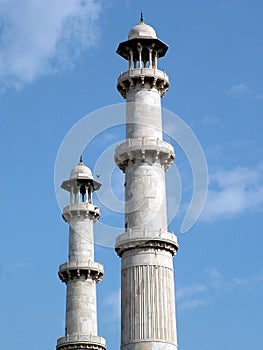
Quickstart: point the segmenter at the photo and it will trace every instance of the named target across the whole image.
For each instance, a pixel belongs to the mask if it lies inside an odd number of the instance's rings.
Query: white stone
[[[177,343],[173,259],[178,247],[176,237],[167,231],[166,188],[165,181],[165,173],[174,159],[174,153],[173,148],[163,141],[162,130],[161,98],[169,87],[169,81],[166,74],[157,69],[157,58],[166,53],[167,46],[157,39],[154,29],[142,23],[131,29],[129,36],[130,41],[120,44],[117,52],[123,57],[129,61],[129,71],[120,75],[117,88],[126,101],[126,142],[118,146],[115,153],[115,162],[125,174],[125,227],[126,231],[117,238],[115,248],[122,260],[121,285],[121,350],[177,350]],[[159,51],[153,54],[155,46]]]
[[[101,264],[94,262],[94,239],[93,226],[100,216],[99,208],[92,203],[92,192],[100,187],[101,184],[93,180],[91,170],[81,162],[71,171],[70,180],[67,180],[62,183],[62,188],[70,192],[70,204],[63,209],[63,216],[69,225],[69,235],[68,262],[60,265],[59,272],[59,276],[63,282],[67,283],[66,304],[66,315],[65,336],[58,339],[57,344],[57,350],[74,349],[83,348],[105,350],[105,340],[97,335],[97,313],[96,290],[96,283],[100,281],[103,275],[103,267]]]

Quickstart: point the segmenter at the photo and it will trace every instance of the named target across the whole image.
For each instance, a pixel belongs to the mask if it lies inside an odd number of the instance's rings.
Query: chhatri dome
[[[91,171],[90,168],[85,165],[82,161],[82,157],[80,157],[80,161],[72,170],[70,175],[70,179],[80,179],[78,178],[85,179],[93,179],[93,176]]]
[[[155,31],[154,28],[149,25],[144,23],[142,15],[141,16],[141,22],[133,27],[129,32],[128,36],[128,40],[141,38],[150,39],[157,39],[157,36]]]
[[[82,160],[82,156],[81,155],[79,163],[72,169],[70,175],[70,179],[68,180],[63,181],[62,185],[61,186],[64,190],[69,191],[70,191],[73,185],[76,184],[80,184],[87,183],[92,184],[92,188],[96,191],[97,190],[101,187],[101,183],[95,180],[92,174],[92,172],[90,168],[84,164]]]
[[[151,26],[144,23],[142,13],[141,15],[140,23],[131,28],[128,35],[128,40],[120,43],[117,49],[117,53],[124,58],[130,62],[130,67],[136,68],[135,62],[144,62],[149,61],[149,49],[151,52],[151,60],[152,64],[148,64],[151,69],[154,64],[157,70],[157,58],[163,57],[168,49],[168,45],[158,39],[155,29]],[[142,51],[140,57],[139,51],[141,46]],[[130,57],[132,53],[132,58]],[[155,63],[152,61],[155,60]]]

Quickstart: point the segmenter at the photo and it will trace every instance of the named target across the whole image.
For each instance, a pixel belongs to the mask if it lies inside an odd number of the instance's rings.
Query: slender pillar
[[[125,232],[119,235],[116,241],[115,250],[122,260],[121,285],[121,350],[177,350],[177,345],[173,258],[178,248],[176,235],[167,231],[165,171],[169,168],[175,157],[173,147],[162,139],[162,129],[161,98],[169,88],[169,78],[164,72],[157,69],[157,58],[164,56],[169,47],[158,39],[153,28],[142,22],[132,28],[127,41],[120,44],[116,52],[127,60],[129,56],[128,51],[137,46],[138,50],[136,59],[140,61],[149,61],[149,67],[131,69],[127,72],[120,75],[117,87],[122,96],[126,99],[126,141],[117,147],[115,153],[115,162],[125,174]],[[148,47],[154,47],[155,51],[154,60],[154,67],[152,67],[152,54]]]
[[[133,69],[134,67],[133,51],[134,50],[130,50],[130,68]]]
[[[88,167],[83,164],[82,160],[71,172],[70,180],[63,181],[61,187],[70,193],[70,205],[63,208],[63,217],[69,225],[69,238],[68,261],[59,267],[59,278],[67,284],[66,305],[66,316],[65,335],[57,340],[57,350],[77,350],[81,349],[98,350],[106,350],[106,345],[105,340],[97,335],[97,314],[96,291],[96,283],[100,282],[104,273],[102,265],[94,261],[94,241],[93,224],[100,218],[100,212],[98,207],[92,203],[92,192],[100,188],[101,184],[93,179],[92,173]]]
[[[154,60],[155,64],[154,62],[154,66],[157,70],[158,67],[157,64],[158,54],[157,56],[157,51],[155,51]]]
[[[152,68],[152,56],[153,48],[151,47],[149,47],[149,68]]]
[[[138,51],[139,55],[139,68],[142,68],[142,47],[140,43],[138,43],[137,46]]]

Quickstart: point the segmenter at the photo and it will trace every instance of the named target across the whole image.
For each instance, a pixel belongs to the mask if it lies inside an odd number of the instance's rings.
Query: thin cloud
[[[258,92],[250,86],[245,82],[241,82],[241,83],[231,86],[226,92],[227,95],[230,96],[242,96],[246,95],[247,96],[251,99],[257,101],[261,101],[263,98],[263,94],[262,92]]]
[[[178,307],[182,310],[194,309],[196,308],[204,305],[210,303],[210,299],[206,296],[207,289],[207,285],[203,283],[193,283],[187,286],[179,286],[176,291],[176,298],[178,305]]]
[[[211,300],[207,298],[205,299],[200,298],[198,299],[186,300],[180,303],[179,304],[179,308],[182,310],[190,310],[195,309],[201,306],[207,305],[207,304],[211,303]]]
[[[202,275],[201,282],[191,284],[187,286],[180,286],[177,290],[176,296],[178,303],[178,308],[185,310],[190,310],[210,304],[214,302],[216,298],[221,297],[225,294],[231,293],[236,290],[240,291],[245,292],[256,287],[263,282],[263,276],[262,272],[249,276],[235,276],[230,279],[225,279],[218,269],[212,267],[206,268]]]
[[[177,300],[188,298],[197,294],[199,294],[205,292],[207,289],[206,285],[198,283],[194,283],[188,286],[183,286],[179,288],[178,289],[176,293]]]
[[[242,95],[248,92],[249,90],[247,83],[244,82],[234,85],[227,90],[227,95],[234,95],[232,96]]]
[[[212,126],[220,124],[222,120],[221,119],[209,114],[207,114],[207,116],[206,114],[202,120],[202,124],[205,126]]]
[[[263,209],[263,179],[262,166],[254,169],[239,166],[227,171],[223,170],[210,175],[210,187],[205,208],[201,218],[202,221],[209,222],[224,218],[230,218],[247,210],[252,211],[258,211]]]
[[[93,44],[98,35],[98,27],[97,23],[101,10],[100,3],[94,0],[40,0],[36,2],[35,0],[11,0],[13,1],[0,0],[0,87],[2,91],[9,87],[19,89],[25,84],[33,81],[41,76],[51,73],[67,66],[72,66],[81,53]]]

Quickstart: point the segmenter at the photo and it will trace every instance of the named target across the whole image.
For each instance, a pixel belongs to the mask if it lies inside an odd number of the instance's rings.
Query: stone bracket
[[[102,279],[104,272],[103,265],[92,261],[89,262],[85,264],[81,264],[74,262],[67,262],[61,265],[60,265],[58,274],[61,281],[66,283],[71,279],[75,277],[79,278],[83,276],[87,279],[91,279],[96,281],[96,283],[99,283]]]
[[[149,162],[152,164],[158,161],[164,168],[166,172],[171,165],[175,158],[174,147],[170,144],[157,138],[150,138],[146,137],[144,138],[135,138],[126,140],[125,142],[117,146],[115,153],[114,159],[119,168],[120,168],[124,173],[129,161],[134,161],[138,159]]]
[[[149,248],[160,249],[164,249],[168,251],[173,255],[175,255],[178,249],[177,237],[173,233],[167,232],[162,232],[158,233],[152,232],[145,233],[140,231],[133,233],[131,230],[132,233],[126,232],[122,234],[117,237],[115,246],[115,250],[120,257],[121,257],[124,251],[132,249],[142,249]]]
[[[56,350],[77,350],[81,349],[92,350],[106,350],[106,344],[105,339],[99,336],[89,335],[83,335],[77,334],[75,335],[68,335],[64,337],[58,338],[57,343]]]
[[[91,350],[105,350],[106,348],[106,347],[100,344],[91,343],[79,341],[80,342],[63,343],[65,344],[58,345],[56,346],[56,350],[78,350],[82,349]]]
[[[119,76],[117,84],[117,88],[121,95],[125,98],[128,91],[135,88],[138,81],[143,86],[146,82],[150,83],[151,88],[155,87],[158,91],[161,97],[168,91],[170,85],[168,76],[162,71],[155,68],[148,68],[142,67],[144,68],[137,68],[131,69],[127,72],[123,73]]]
[[[70,222],[71,219],[76,216],[80,216],[89,217],[95,222],[100,218],[100,208],[90,203],[84,202],[79,202],[81,203],[74,204],[70,204],[70,205],[63,208],[63,212],[62,216],[63,218],[66,222]]]

